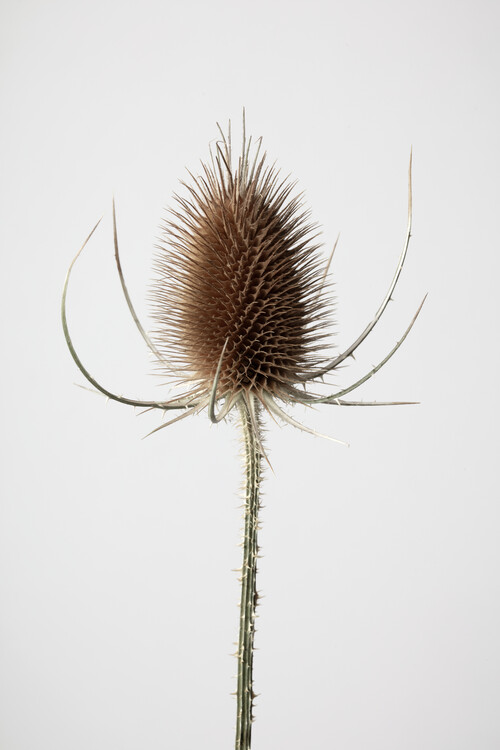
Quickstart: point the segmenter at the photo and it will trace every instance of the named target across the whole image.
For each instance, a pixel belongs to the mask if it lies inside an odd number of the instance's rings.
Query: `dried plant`
[[[183,391],[174,398],[163,401],[143,401],[120,396],[103,387],[85,368],[76,352],[67,326],[66,301],[68,282],[75,261],[98,226],[94,228],[69,268],[62,297],[62,322],[67,345],[80,371],[99,392],[118,402],[163,412],[180,410],[181,414],[156,428],[153,432],[206,408],[212,423],[225,419],[235,407],[239,410],[245,448],[245,501],[238,660],[236,750],[250,749],[253,714],[253,650],[255,613],[258,597],[256,586],[259,497],[263,458],[267,459],[262,442],[262,417],[265,412],[311,434],[320,434],[295,420],[282,406],[298,403],[309,406],[320,403],[336,406],[376,406],[415,402],[378,402],[348,401],[343,398],[373,376],[395,353],[409,333],[422,307],[423,301],[403,335],[387,355],[361,379],[324,397],[307,389],[338,368],[367,338],[389,303],[405,260],[411,232],[411,157],[409,172],[408,226],[404,244],[392,282],[372,321],[346,350],[332,357],[324,348],[330,325],[327,275],[331,259],[326,264],[318,252],[317,226],[310,223],[300,195],[294,195],[295,185],[268,164],[259,139],[252,153],[252,138],[246,139],[244,119],[242,151],[233,169],[230,126],[227,137],[219,127],[221,137],[201,174],[186,185],[187,197],[175,196],[176,204],[164,226],[164,237],[158,249],[152,298],[155,328],[150,337],[137,317],[126,286],[120,262],[114,204],[113,215],[115,257],[121,284],[130,311],[161,372],[170,376]]]

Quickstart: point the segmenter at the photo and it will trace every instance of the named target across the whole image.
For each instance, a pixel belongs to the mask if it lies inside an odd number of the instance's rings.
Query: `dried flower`
[[[229,409],[242,396],[248,404],[254,396],[264,405],[269,399],[296,400],[294,385],[310,379],[313,370],[321,364],[316,356],[327,322],[327,312],[322,287],[323,263],[311,236],[316,227],[307,223],[307,214],[302,213],[300,197],[290,197],[294,186],[287,180],[281,180],[276,168],[266,165],[266,156],[259,157],[260,143],[251,165],[246,144],[233,173],[229,143],[224,137],[210,166],[203,165],[203,176],[193,179],[189,200],[177,197],[178,210],[173,211],[156,265],[158,278],[155,284],[153,298],[157,327],[155,341],[158,347],[192,387],[189,396],[204,406],[208,405],[213,385],[217,380],[216,399],[224,397]]]
[[[125,284],[119,256],[115,212],[113,207],[115,256],[121,283],[131,314],[162,372],[174,377],[185,390],[174,399],[163,401],[140,401],[116,395],[100,385],[85,368],[75,351],[66,322],[66,296],[73,259],[63,291],[62,320],[67,344],[78,367],[92,385],[111,399],[131,405],[166,410],[180,410],[182,414],[157,428],[154,432],[192,413],[207,409],[213,423],[223,420],[235,406],[239,409],[245,444],[245,518],[238,668],[236,749],[249,750],[253,709],[253,638],[256,600],[257,539],[261,459],[265,456],[261,438],[261,414],[263,410],[307,432],[319,434],[301,424],[282,408],[282,404],[384,405],[404,402],[377,402],[347,401],[342,398],[370,378],[392,357],[407,336],[420,311],[423,301],[405,333],[383,360],[358,381],[324,397],[307,391],[307,384],[317,382],[344,362],[370,334],[391,298],[406,257],[411,231],[411,163],[410,159],[408,229],[394,277],[378,311],[359,337],[343,352],[332,358],[323,348],[330,323],[325,281],[330,260],[326,265],[318,253],[317,226],[310,223],[300,196],[294,195],[295,184],[281,177],[275,167],[267,164],[258,139],[254,154],[243,130],[243,146],[235,168],[232,164],[231,134],[222,134],[209,163],[187,188],[188,197],[175,196],[177,204],[165,226],[165,235],[156,259],[156,279],[151,293],[156,327],[151,337],[146,333],[136,315]]]

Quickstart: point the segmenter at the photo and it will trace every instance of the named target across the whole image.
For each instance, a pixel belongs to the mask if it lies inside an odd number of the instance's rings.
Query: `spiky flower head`
[[[251,141],[244,138],[242,152],[234,169],[231,163],[230,133],[219,142],[209,164],[202,164],[202,174],[186,186],[188,197],[175,196],[177,205],[165,223],[165,232],[156,261],[157,276],[152,295],[156,329],[153,337],[158,348],[176,372],[190,387],[190,396],[203,400],[211,391],[216,380],[216,397],[233,402],[240,396],[255,395],[261,402],[267,397],[293,399],[293,385],[306,380],[311,369],[319,367],[318,351],[328,321],[323,286],[324,261],[318,256],[317,229],[304,210],[301,196],[294,194],[295,184],[285,177],[260,154],[260,139],[251,158]]]
[[[342,352],[326,360],[325,343],[331,323],[325,281],[329,265],[318,254],[318,226],[312,223],[293,182],[286,178],[260,154],[260,138],[254,151],[243,127],[243,148],[233,170],[230,131],[219,140],[208,164],[202,164],[202,174],[185,185],[187,196],[175,196],[178,206],[170,212],[156,260],[156,276],[152,296],[156,328],[151,339],[140,323],[128,293],[120,263],[115,212],[113,216],[115,256],[123,291],[133,319],[162,372],[175,377],[186,391],[171,400],[145,401],[120,396],[104,387],[86,370],[75,349],[67,326],[66,309],[67,288],[73,265],[98,225],[92,231],[69,268],[62,300],[62,321],[67,344],[80,371],[97,390],[113,400],[132,405],[183,413],[157,429],[208,407],[210,420],[218,423],[237,405],[246,407],[255,428],[259,402],[269,412],[300,429],[319,434],[295,420],[277,404],[281,401],[309,405],[323,403],[338,406],[383,405],[408,402],[345,401],[343,397],[371,378],[398,350],[415,322],[423,303],[400,339],[383,360],[355,383],[324,396],[309,392],[307,385],[336,370],[366,339],[389,304],[407,255],[411,231],[411,158],[409,171],[408,224],[404,245],[391,284],[378,310],[361,334]],[[216,415],[216,403],[222,398],[225,402]]]

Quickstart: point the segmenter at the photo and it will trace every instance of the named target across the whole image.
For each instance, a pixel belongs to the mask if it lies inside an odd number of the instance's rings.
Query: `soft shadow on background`
[[[250,134],[263,137],[270,159],[296,179],[315,220],[322,224],[326,255],[342,232],[334,263],[336,344],[344,348],[364,329],[385,293],[404,240],[409,149],[414,152],[414,234],[396,298],[375,331],[335,383],[350,383],[382,358],[401,335],[426,291],[430,295],[411,335],[391,362],[358,393],[366,400],[420,400],[422,405],[387,409],[295,409],[294,416],[320,431],[350,442],[349,449],[270,423],[266,439],[275,474],[267,471],[259,586],[263,594],[257,633],[255,750],[338,748],[345,750],[492,750],[500,747],[500,629],[498,455],[498,308],[499,104],[498,5],[492,2],[184,2],[5,2],[1,14],[1,199],[2,403],[0,567],[0,746],[5,750],[85,750],[231,747],[233,741],[238,587],[241,468],[236,424],[211,425],[204,414],[141,440],[159,422],[78,388],[82,382],[63,341],[59,308],[64,275],[73,255],[101,214],[104,220],[76,269],[67,307],[70,326],[86,366],[110,389],[140,398],[160,398],[166,392],[130,319],[113,265],[110,200],[116,198],[123,265],[138,312],[147,321],[151,263],[160,221],[187,167],[196,173],[221,125],[231,118],[238,136],[243,105]]]

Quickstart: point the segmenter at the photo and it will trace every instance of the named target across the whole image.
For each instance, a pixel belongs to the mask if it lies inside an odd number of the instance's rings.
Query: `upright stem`
[[[255,626],[255,611],[258,598],[256,583],[258,547],[257,541],[258,525],[258,512],[260,507],[259,492],[261,473],[261,453],[259,447],[260,436],[255,432],[259,430],[258,416],[252,421],[247,403],[242,398],[239,408],[245,448],[245,497],[243,551],[241,579],[240,626],[237,656],[238,664],[237,701],[236,750],[251,750],[251,734],[253,715],[253,700],[255,695],[253,689],[253,649]]]

